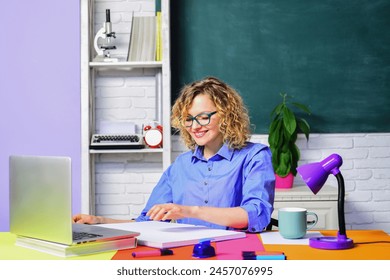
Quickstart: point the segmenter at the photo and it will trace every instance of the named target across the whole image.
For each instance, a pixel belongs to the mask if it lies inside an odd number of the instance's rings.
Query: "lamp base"
[[[335,250],[344,249],[349,249],[353,247],[354,246],[353,241],[353,240],[349,238],[348,239],[346,235],[342,235],[338,233],[336,237],[314,237],[309,239],[309,245],[314,248],[321,249]]]

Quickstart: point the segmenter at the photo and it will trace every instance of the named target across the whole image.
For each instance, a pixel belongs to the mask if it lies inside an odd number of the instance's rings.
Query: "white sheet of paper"
[[[245,232],[236,231],[219,229],[213,229],[202,226],[198,226],[187,224],[172,223],[152,221],[147,221],[143,222],[135,222],[97,225],[112,228],[124,230],[128,230],[141,233],[138,237],[138,244],[158,248],[167,248],[190,245],[196,244],[203,239],[209,239],[213,241],[218,241],[242,238],[246,237]]]
[[[136,128],[135,123],[127,121],[101,121],[100,124],[100,134],[135,134],[136,132]]]
[[[309,238],[314,237],[319,237],[323,236],[320,232],[316,231],[312,231],[308,232],[307,233],[303,238],[297,239],[286,239],[280,235],[281,234],[277,231],[270,231],[268,232],[264,232],[260,233],[261,238],[263,244],[282,244],[303,245],[309,245]]]

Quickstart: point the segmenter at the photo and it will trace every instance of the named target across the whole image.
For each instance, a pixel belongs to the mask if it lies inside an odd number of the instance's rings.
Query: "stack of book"
[[[68,245],[32,238],[20,236],[17,236],[16,245],[27,248],[54,255],[60,257],[71,257],[83,255],[91,254],[124,249],[129,249],[137,247],[137,239],[134,237],[108,241],[101,241],[82,243],[83,244]]]

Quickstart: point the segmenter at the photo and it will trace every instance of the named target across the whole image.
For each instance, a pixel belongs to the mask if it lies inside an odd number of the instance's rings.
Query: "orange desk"
[[[241,251],[254,250],[279,251],[283,251],[287,257],[287,260],[390,260],[390,236],[384,232],[379,230],[351,230],[347,232],[348,237],[353,239],[355,245],[353,248],[345,250],[324,250],[312,248],[307,245],[263,244],[262,243],[260,234],[247,234],[247,238],[211,243],[216,249],[217,256],[205,260],[230,260],[241,259]],[[28,249],[13,245],[15,241],[15,236],[9,233],[4,232],[0,232],[0,259],[64,259],[58,257]],[[142,246],[138,246],[137,248],[83,256],[67,259],[106,260],[134,260],[131,253],[135,251],[152,250],[155,249]],[[184,247],[173,248],[175,254],[171,256],[140,258],[137,260],[156,260],[160,259],[167,260],[196,260],[192,256],[192,250],[193,246],[182,246]],[[335,236],[337,232],[335,230],[329,231],[320,231],[324,236]]]
[[[255,250],[276,251],[283,251],[287,257],[287,260],[390,260],[390,236],[384,232],[379,230],[353,230],[347,232],[348,237],[353,239],[355,245],[353,248],[344,250],[325,250],[312,248],[307,245],[295,245],[277,244],[279,245],[262,244],[261,237],[259,234],[247,234],[246,239],[241,239],[212,243],[216,251],[217,256],[210,259],[215,259],[219,260],[224,259],[241,259],[241,251]],[[191,257],[193,246],[185,246],[178,248],[173,248],[175,255],[171,256],[143,258],[152,260],[165,259],[163,260],[195,259]],[[112,259],[134,259],[131,255],[132,251],[153,250],[152,248],[139,246],[135,249],[118,251]],[[337,231],[333,230],[319,231],[325,236],[336,236]]]
[[[354,240],[354,248],[343,250],[327,250],[311,248],[311,247],[303,245],[269,245],[265,244],[264,247],[266,251],[283,251],[287,257],[288,260],[390,260],[390,236],[384,232],[379,230],[347,230],[347,237]],[[325,236],[336,236],[337,231],[331,230],[325,230],[320,232]]]

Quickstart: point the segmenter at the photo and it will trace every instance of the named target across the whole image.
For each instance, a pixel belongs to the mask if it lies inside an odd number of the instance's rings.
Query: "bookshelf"
[[[132,172],[132,167],[137,167],[137,173],[162,172],[171,164],[170,100],[171,88],[170,47],[170,23],[169,0],[161,0],[162,61],[127,61],[127,55],[130,42],[131,24],[135,16],[148,16],[155,15],[155,0],[143,0],[132,3],[125,1],[115,1],[81,0],[81,133],[82,137],[81,142],[81,213],[100,214],[96,207],[97,200],[96,195],[97,185],[107,183],[101,177],[110,177],[109,181],[115,180],[116,175],[121,179],[117,180],[124,185],[123,177],[131,181],[131,176],[126,176]],[[93,150],[89,148],[92,135],[101,131],[103,121],[114,122],[132,122],[135,126],[137,134],[142,134],[142,127],[150,122],[157,123],[163,126],[163,148]],[[117,48],[111,51],[112,56],[119,60],[111,62],[94,61],[96,53],[94,47],[94,36],[105,20],[104,15],[105,10],[110,8],[112,28],[116,35],[115,43]],[[108,182],[106,188],[111,188]]]

